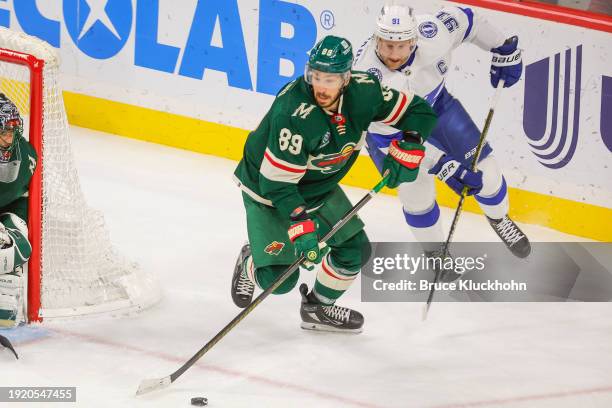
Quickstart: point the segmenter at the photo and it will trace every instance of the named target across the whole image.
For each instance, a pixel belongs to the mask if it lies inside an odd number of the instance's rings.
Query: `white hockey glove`
[[[7,274],[0,275],[0,327],[14,327],[24,320],[24,315],[23,310],[24,306],[23,301],[23,282],[21,268],[18,268],[19,272],[15,272]]]
[[[4,213],[0,215],[0,275],[13,272],[18,267],[24,264],[29,258],[32,252],[32,248],[28,240],[28,231],[27,224],[22,219],[11,213]]]
[[[5,227],[1,222],[0,225],[0,249],[6,248],[12,246],[13,242]]]

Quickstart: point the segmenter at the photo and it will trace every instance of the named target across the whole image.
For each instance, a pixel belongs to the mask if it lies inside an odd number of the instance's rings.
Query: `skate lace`
[[[254,289],[254,285],[249,278],[241,274],[237,284],[237,294],[242,295],[250,296],[252,293]]]
[[[335,320],[341,321],[348,322],[351,310],[347,308],[334,305],[329,306],[323,306],[324,313],[328,316]]]
[[[505,217],[500,223],[496,225],[496,228],[503,240],[507,242],[512,246],[524,237],[513,222],[507,217]]]

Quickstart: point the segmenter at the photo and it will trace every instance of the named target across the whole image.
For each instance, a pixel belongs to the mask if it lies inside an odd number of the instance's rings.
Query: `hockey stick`
[[[244,309],[182,366],[169,376],[157,379],[147,379],[142,381],[139,386],[136,395],[140,395],[169,386],[194,364],[250,313],[269,295],[281,285],[306,259],[302,254],[296,261],[291,264],[285,272],[281,275],[266,289],[258,296]],[[328,241],[341,228],[385,186],[389,177],[386,172],[383,179],[343,216],[321,240],[319,245]]]
[[[18,355],[12,345],[10,341],[5,337],[1,335],[0,336],[0,345],[1,345],[9,349],[14,355],[16,359],[19,359]]]
[[[504,79],[500,79],[493,98],[491,104],[485,123],[484,127],[479,140],[471,165],[471,170],[476,172],[476,167],[493,117],[494,111],[504,86],[505,81]],[[457,225],[468,189],[468,187],[464,185],[460,197],[449,232],[446,242],[444,244],[442,252],[441,261],[444,262]],[[422,320],[425,321],[427,317],[435,292],[435,287],[439,280],[441,268],[437,268],[435,273],[434,280],[429,293],[423,312]]]

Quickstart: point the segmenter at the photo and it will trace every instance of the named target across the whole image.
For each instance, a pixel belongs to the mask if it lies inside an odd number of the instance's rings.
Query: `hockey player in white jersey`
[[[400,90],[408,89],[427,100],[439,117],[438,124],[425,144],[426,154],[416,181],[400,185],[398,191],[406,220],[418,241],[424,243],[425,249],[430,254],[439,251],[440,245],[431,246],[426,243],[439,243],[445,241],[435,194],[434,177],[436,176],[460,195],[464,185],[468,187],[468,195],[474,195],[492,227],[515,256],[527,257],[531,250],[528,238],[508,216],[509,205],[506,181],[488,143],[483,147],[476,173],[469,169],[481,133],[460,102],[445,89],[445,82],[451,66],[452,51],[464,43],[471,43],[492,54],[491,83],[495,88],[501,78],[505,80],[505,87],[513,86],[520,78],[522,71],[521,56],[517,36],[508,38],[470,8],[444,7],[434,15],[413,15],[412,8],[401,5],[385,5],[378,16],[376,32],[363,45],[357,54],[354,69],[371,72],[385,85]],[[402,137],[401,132],[381,123],[373,123],[368,130],[367,148],[379,171],[391,141]],[[449,274],[447,280],[457,278]]]

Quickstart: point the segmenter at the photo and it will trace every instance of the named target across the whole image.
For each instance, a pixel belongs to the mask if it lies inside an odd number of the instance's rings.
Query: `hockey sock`
[[[501,177],[501,184],[494,194],[485,196],[481,194],[475,196],[476,200],[479,204],[480,207],[487,216],[492,219],[501,219],[508,213],[509,207],[509,203],[505,178]]]
[[[314,294],[319,301],[324,304],[329,305],[333,304],[351,285],[358,275],[359,271],[350,271],[341,267],[334,265],[331,254],[328,254],[318,266],[318,268],[314,290]]]
[[[438,204],[434,201],[432,208],[417,214],[408,212],[404,209],[404,215],[407,223],[410,227],[416,240],[421,243],[436,243],[435,248],[425,248],[425,250],[432,250],[436,249],[439,243],[444,241],[444,236],[441,219],[440,218],[440,210]]]

